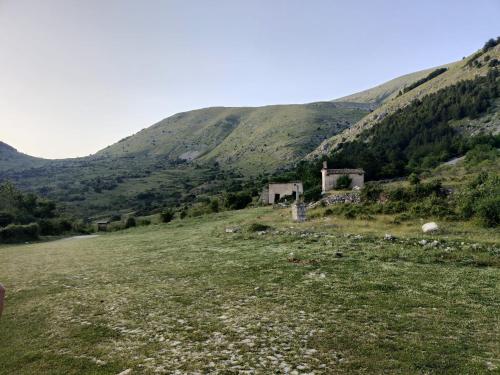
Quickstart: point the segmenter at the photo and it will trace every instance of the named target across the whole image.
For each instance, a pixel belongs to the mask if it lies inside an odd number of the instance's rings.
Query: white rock
[[[384,240],[391,241],[395,239],[395,237],[393,235],[386,233],[384,237]]]
[[[128,375],[132,373],[132,369],[128,368],[130,369],[127,369],[119,373],[118,375]]]
[[[439,229],[438,225],[434,222],[429,222],[422,225],[422,231],[425,233],[438,231]]]
[[[427,244],[427,240],[424,239],[420,241],[419,242],[420,245],[425,246]]]

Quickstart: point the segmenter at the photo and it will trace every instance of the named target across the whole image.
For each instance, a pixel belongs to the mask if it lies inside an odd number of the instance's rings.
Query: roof
[[[340,174],[344,175],[349,174],[363,174],[365,173],[363,169],[327,169],[327,175]]]
[[[292,181],[288,182],[274,182],[267,184],[270,185],[287,185],[298,184],[302,184],[302,181]]]

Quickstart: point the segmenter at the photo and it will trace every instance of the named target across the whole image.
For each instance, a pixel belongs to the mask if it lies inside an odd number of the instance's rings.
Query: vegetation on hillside
[[[400,90],[399,94],[397,95],[399,96],[427,82],[441,74],[447,71],[447,68],[438,68],[430,73],[425,77],[416,81]]]
[[[406,108],[386,117],[380,124],[363,132],[358,139],[342,144],[339,150],[333,153],[328,159],[336,168],[351,167],[364,168],[368,180],[403,176],[434,166],[455,156],[462,155],[478,143],[486,143],[500,148],[500,136],[481,137],[469,139],[449,125],[449,120],[459,120],[466,117],[475,118],[487,111],[493,100],[500,95],[500,85],[498,70],[491,70],[487,77],[479,77],[471,81],[464,81],[416,101]]]
[[[56,204],[52,201],[40,198],[34,194],[21,192],[10,183],[0,184],[0,242],[16,242],[36,240],[42,235],[58,235],[74,231],[82,232],[86,232],[87,228],[83,224],[73,222],[60,216],[56,208]]]

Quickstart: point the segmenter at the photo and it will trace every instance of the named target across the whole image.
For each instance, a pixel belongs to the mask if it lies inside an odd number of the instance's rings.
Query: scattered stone
[[[428,241],[424,239],[418,242],[421,246],[425,246],[428,242]]]
[[[130,375],[132,373],[132,369],[128,368],[130,369],[127,369],[119,373],[118,375]]]
[[[433,241],[433,242],[429,244],[429,246],[434,248],[439,246],[439,242],[436,240]]]
[[[497,369],[497,366],[495,365],[490,361],[486,361],[485,366],[486,364],[487,369],[491,371]]]
[[[225,227],[225,232],[228,233],[237,233],[241,230],[240,229],[239,227],[227,227],[226,229]]]
[[[384,240],[391,241],[395,240],[395,237],[393,235],[386,233],[384,237]]]
[[[426,233],[435,232],[439,230],[439,226],[434,222],[429,222],[422,225],[422,229],[423,233]]]

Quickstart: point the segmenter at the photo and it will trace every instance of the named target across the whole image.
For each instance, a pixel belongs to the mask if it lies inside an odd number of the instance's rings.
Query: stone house
[[[264,204],[273,204],[278,202],[282,198],[286,196],[293,196],[293,200],[295,200],[299,197],[296,196],[297,192],[299,196],[303,194],[303,185],[301,181],[294,181],[296,182],[280,183],[271,183],[266,186],[262,192],[261,199]]]
[[[108,227],[109,223],[110,225],[110,220],[108,219],[104,219],[106,220],[101,220],[96,222],[98,232],[99,231],[107,231]]]
[[[348,176],[351,180],[350,188],[358,187],[361,188],[364,186],[364,173],[365,173],[363,169],[328,169],[327,163],[325,160],[323,163],[323,167],[321,171],[322,177],[322,192],[324,193],[335,188],[337,184],[338,179],[342,176]]]

